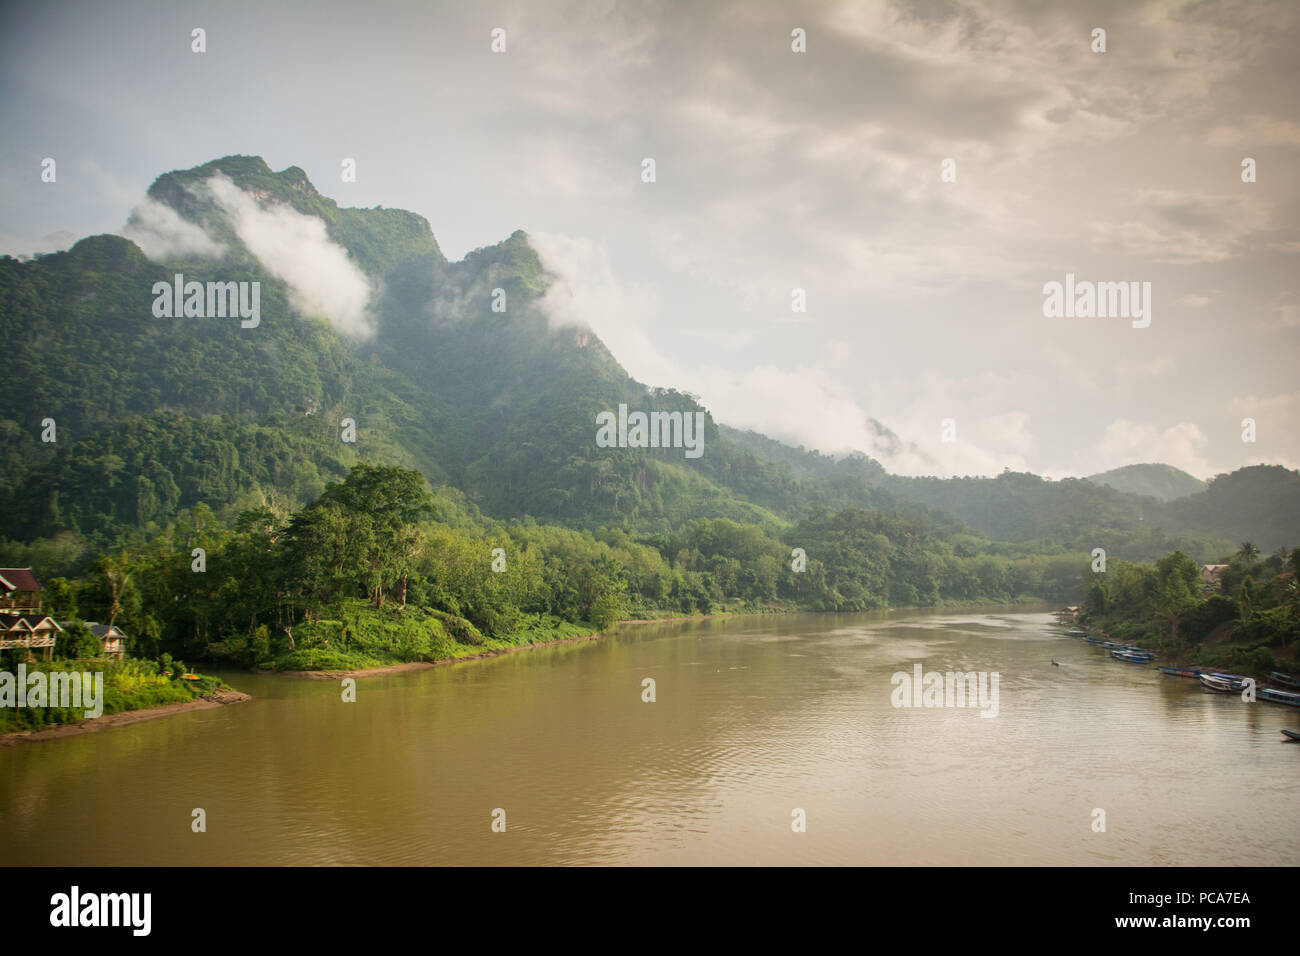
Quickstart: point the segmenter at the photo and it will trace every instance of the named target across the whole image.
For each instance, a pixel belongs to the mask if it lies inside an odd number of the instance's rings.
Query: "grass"
[[[77,672],[104,673],[102,711],[104,715],[176,703],[189,702],[225,686],[216,678],[200,675],[199,681],[184,681],[178,677],[184,670],[183,665],[145,660],[105,661],[84,660],[47,662],[26,663],[26,673]],[[0,734],[40,729],[60,724],[83,722],[88,705],[80,707],[54,707],[8,706],[0,707]],[[16,677],[16,665],[5,665],[5,669]]]
[[[294,650],[283,649],[256,662],[258,667],[274,671],[309,670],[362,670],[404,663],[452,660],[491,651],[594,634],[595,628],[544,615],[531,615],[522,628],[500,637],[486,637],[466,620],[435,610],[416,606],[375,608],[362,599],[338,602],[328,610],[328,617],[294,626]]]

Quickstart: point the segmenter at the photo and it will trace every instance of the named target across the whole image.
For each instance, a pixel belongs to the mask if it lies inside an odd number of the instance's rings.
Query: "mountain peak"
[[[159,176],[149,188],[148,197],[171,208],[184,219],[199,226],[217,241],[230,247],[238,243],[225,215],[204,186],[215,176],[222,176],[263,205],[282,205],[325,222],[330,239],[345,248],[350,256],[368,273],[378,277],[395,266],[419,256],[438,262],[445,261],[428,220],[415,213],[399,209],[344,207],[318,191],[303,168],[294,165],[275,173],[261,156],[229,155],[188,169],[172,171]]]
[[[1095,484],[1106,485],[1122,492],[1153,497],[1166,501],[1184,497],[1206,490],[1206,483],[1173,466],[1161,463],[1138,463],[1117,468],[1101,473],[1087,476],[1087,480]]]

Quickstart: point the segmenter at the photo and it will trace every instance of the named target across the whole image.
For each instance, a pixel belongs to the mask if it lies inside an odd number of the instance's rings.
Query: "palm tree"
[[[1261,551],[1252,543],[1247,541],[1242,543],[1237,553],[1237,557],[1241,559],[1244,563],[1253,564],[1259,557]]]

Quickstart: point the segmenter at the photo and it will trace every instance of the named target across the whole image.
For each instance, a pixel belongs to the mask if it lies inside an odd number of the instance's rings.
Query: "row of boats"
[[[1217,693],[1241,693],[1253,679],[1245,676],[1211,671],[1201,668],[1157,665],[1158,670],[1168,675],[1195,679],[1209,691]],[[1104,647],[1117,660],[1140,665],[1154,663],[1156,654],[1132,644],[1109,641],[1089,633],[1081,627],[1073,626],[1066,632],[1068,636],[1080,637],[1086,642]],[[1256,690],[1256,698],[1293,707],[1300,707],[1300,678],[1273,670],[1269,675],[1268,682],[1271,686]],[[1300,733],[1282,730],[1289,739],[1300,740]]]

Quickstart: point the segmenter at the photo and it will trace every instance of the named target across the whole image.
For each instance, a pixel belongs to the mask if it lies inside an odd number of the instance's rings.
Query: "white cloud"
[[[602,242],[545,233],[529,235],[546,269],[557,277],[539,304],[554,328],[575,325],[593,330],[634,378],[649,385],[670,385],[696,394],[718,422],[833,455],[859,451],[876,459],[893,473],[913,475],[996,475],[1006,467],[1023,470],[1035,445],[1028,413],[998,406],[1013,391],[1013,380],[985,372],[970,380],[952,381],[932,371],[926,373],[908,415],[887,423],[902,439],[898,443],[880,436],[866,407],[833,383],[823,368],[809,365],[790,369],[767,364],[736,372],[710,361],[688,362],[669,357],[654,334],[659,309],[653,291],[619,281]],[[940,441],[940,419],[960,412],[958,442]],[[985,397],[976,413],[968,393],[973,390]],[[842,370],[854,376],[861,375],[861,360]],[[742,332],[733,341],[748,342]]]
[[[1206,136],[1206,144],[1218,147],[1233,147],[1243,151],[1243,157],[1254,154],[1261,146],[1281,146],[1300,147],[1300,126],[1293,121],[1260,115],[1244,117],[1238,124],[1216,126]]]
[[[1300,468],[1300,430],[1294,426],[1300,419],[1300,391],[1261,397],[1255,395],[1237,396],[1231,399],[1228,406],[1233,418],[1232,426],[1236,429],[1242,419],[1248,417],[1254,419],[1256,424],[1256,444],[1240,443],[1241,461],[1232,464],[1233,468],[1249,463],[1281,464],[1289,468]]]
[[[594,331],[629,374],[645,384],[681,388],[682,367],[663,354],[648,330],[657,312],[657,297],[654,290],[627,284],[616,278],[605,244],[594,240],[547,233],[530,233],[529,238],[545,269],[556,277],[539,303],[552,327],[577,326]]]
[[[1095,462],[1095,473],[1135,463],[1157,461],[1169,464],[1200,478],[1207,478],[1213,471],[1205,456],[1208,439],[1196,424],[1184,422],[1162,429],[1153,425],[1120,418],[1111,422],[1088,458],[1089,463]]]
[[[170,206],[148,197],[135,206],[121,235],[135,243],[150,260],[158,261],[190,255],[205,257],[217,257],[226,250],[223,245],[211,239],[201,227],[184,219]]]
[[[267,270],[288,284],[291,304],[302,313],[325,318],[339,332],[355,337],[366,337],[374,334],[374,323],[367,311],[372,290],[368,279],[350,259],[344,249],[330,240],[324,222],[283,205],[264,207],[225,176],[217,175],[207,181],[206,188],[228,217],[237,236]]]

